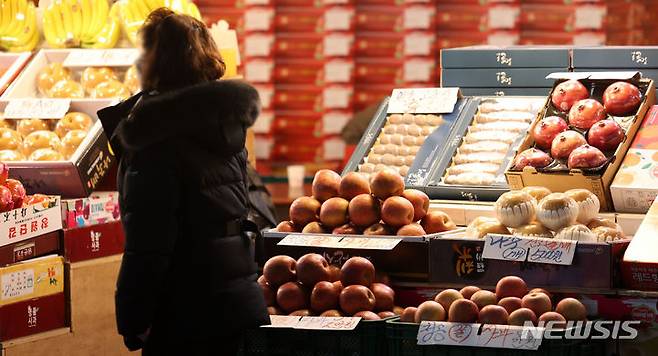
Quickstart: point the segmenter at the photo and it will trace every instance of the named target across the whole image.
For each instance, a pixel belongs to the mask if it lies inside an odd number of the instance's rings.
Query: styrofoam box
[[[63,62],[72,51],[86,51],[77,49],[42,49],[37,53],[23,71],[9,87],[0,98],[4,100],[19,98],[39,98],[43,97],[39,92],[36,85],[37,80],[40,70],[50,63],[57,62]],[[115,71],[119,80],[123,81],[124,74],[130,65],[122,66],[111,66]],[[79,81],[80,72],[85,68],[81,67],[79,68],[70,68],[74,79]],[[72,99],[73,102],[79,101],[84,102],[84,101],[97,102],[100,100],[111,100],[105,99],[83,98],[85,99]],[[126,51],[127,49],[113,49],[116,51]]]

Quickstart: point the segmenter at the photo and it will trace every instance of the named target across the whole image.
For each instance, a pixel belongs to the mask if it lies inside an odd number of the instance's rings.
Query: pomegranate
[[[551,155],[556,159],[564,159],[568,158],[572,151],[578,147],[583,145],[587,143],[585,139],[581,134],[577,132],[572,130],[568,130],[560,133],[555,138],[552,143],[551,148]]]
[[[582,83],[577,80],[568,80],[561,83],[556,86],[551,97],[551,100],[556,109],[567,113],[577,101],[584,99],[589,98],[589,91]]]
[[[607,159],[603,153],[597,148],[586,144],[579,147],[573,150],[569,156],[568,161],[568,166],[570,169],[581,168],[593,168],[598,167],[606,163]]]
[[[513,170],[523,170],[523,168],[527,166],[531,166],[537,168],[541,168],[545,167],[553,161],[549,155],[542,151],[538,149],[533,148],[529,148],[518,154],[514,162]]]
[[[614,151],[624,139],[625,135],[624,132],[618,123],[612,119],[607,119],[598,122],[593,126],[592,126],[587,135],[588,143],[593,146],[603,151]]]
[[[549,116],[541,119],[534,127],[532,132],[532,136],[537,145],[541,148],[546,149],[550,149],[553,139],[561,132],[568,130],[568,126],[566,122],[561,118],[557,116]]]
[[[569,111],[569,124],[575,127],[586,131],[596,123],[606,118],[606,113],[602,104],[593,99],[584,99],[575,103]]]
[[[607,112],[613,115],[621,116],[634,114],[635,111],[640,105],[642,98],[640,91],[635,85],[625,82],[620,81],[612,84],[606,88],[603,94],[603,104]]]

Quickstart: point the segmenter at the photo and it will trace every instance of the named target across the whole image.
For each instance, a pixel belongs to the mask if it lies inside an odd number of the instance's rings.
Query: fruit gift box
[[[414,175],[408,178],[408,183],[413,182],[412,186],[420,186],[431,198],[480,201],[493,201],[509,189],[505,180],[504,173],[520,142],[525,136],[529,126],[543,102],[543,97],[521,97],[505,98],[483,97],[466,97],[468,103],[445,146],[444,154],[437,158],[425,182],[416,181]],[[413,171],[418,170],[415,165],[411,167]]]
[[[88,197],[108,172],[115,159],[107,138],[97,117],[96,112],[111,103],[111,101],[90,101],[64,102],[61,112],[62,118],[37,119],[9,118],[14,113],[22,117],[21,113],[16,111],[12,113],[9,106],[12,100],[0,102],[0,111],[4,111],[7,117],[0,121],[0,161],[5,162],[11,171],[11,177],[18,179],[22,182],[27,190],[70,198]],[[13,100],[15,105],[20,100]]]
[[[528,134],[518,148],[515,158],[505,173],[511,189],[520,189],[526,186],[543,186],[555,192],[563,192],[569,189],[580,188],[590,190],[599,198],[602,211],[613,210],[610,188],[613,179],[649,107],[655,103],[655,88],[653,80],[642,78],[639,72],[581,72],[577,73],[553,73],[546,78],[555,79],[552,91],[531,127]]]
[[[125,99],[140,90],[136,70],[133,64],[137,58],[138,50],[122,48],[105,50],[65,49],[44,49],[38,52],[20,75],[3,95],[1,99],[32,98],[54,98],[89,101]]]

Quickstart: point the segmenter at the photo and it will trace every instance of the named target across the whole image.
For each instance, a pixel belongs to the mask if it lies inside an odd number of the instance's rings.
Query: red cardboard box
[[[359,6],[356,17],[356,30],[365,32],[370,31],[395,32],[400,32],[403,30],[404,18],[404,10],[402,7],[372,6],[365,6],[360,8]]]
[[[651,43],[645,38],[643,30],[639,30],[613,31],[608,31],[606,35],[606,45],[648,45]]]
[[[60,231],[54,231],[49,233],[12,244],[0,247],[0,266],[3,266],[33,258],[54,254],[58,254],[61,252]]]
[[[483,32],[455,31],[450,32],[442,31],[437,32],[437,49],[445,48],[462,47],[483,44],[487,44],[497,46],[508,46],[518,44],[520,36],[520,31],[510,31],[500,30],[498,31]]]
[[[383,84],[395,86],[401,84],[404,80],[404,60],[370,59],[357,59],[356,61],[356,70],[355,77],[357,82],[361,84]]]
[[[263,83],[267,84],[272,82],[273,78],[274,68],[274,60],[270,59],[246,59],[243,66],[245,80],[252,83]]]
[[[35,334],[67,326],[66,309],[66,302],[64,293],[58,293],[52,295],[36,298],[7,305],[0,307],[0,340],[4,341]]]
[[[323,98],[323,87],[308,85],[298,85],[294,86],[290,85],[282,85],[276,87],[273,99],[274,108],[278,110],[302,110],[319,112],[322,110]]]
[[[601,30],[605,29],[606,8],[605,4],[587,4],[565,5],[529,4],[523,4],[521,14],[521,26],[523,30],[534,31],[559,31],[570,32],[582,30]]]
[[[273,0],[273,1],[276,6],[287,7],[314,7],[318,8],[322,7],[323,3],[323,0]]]
[[[282,61],[277,61],[274,70],[274,82],[278,85],[295,84],[318,85],[322,85],[324,80],[324,62],[315,60],[280,60]]]
[[[105,223],[120,219],[120,211],[118,199],[118,192],[95,192],[86,198],[62,200],[62,216],[64,228],[73,228]]]
[[[610,32],[614,32],[624,30],[640,29],[647,21],[651,11],[647,11],[648,6],[640,2],[608,2],[607,6],[606,27]]]
[[[289,162],[313,162],[322,160],[323,154],[323,138],[296,138],[298,137],[287,140],[277,140],[273,147],[272,158],[274,160]]]
[[[274,29],[278,32],[284,32],[321,33],[324,28],[324,9],[320,8],[313,8],[281,7],[276,10]]]
[[[64,239],[64,255],[67,262],[78,262],[123,253],[125,237],[121,222],[119,221],[112,222],[79,228],[65,229],[63,233]]]
[[[310,111],[283,111],[279,112],[276,112],[272,126],[273,134],[279,139],[285,137],[292,139],[296,137],[306,137],[310,138],[315,137],[322,137],[322,113]]]
[[[484,32],[492,30],[511,29],[517,29],[519,25],[519,17],[520,9],[518,5],[497,5],[483,6],[470,4],[456,3],[446,3],[437,6],[436,24],[436,28],[441,31],[475,31]]]
[[[277,59],[296,58],[320,59],[324,58],[323,43],[324,36],[322,34],[312,33],[307,34],[305,33],[284,33],[282,34],[277,34],[276,41],[274,48],[274,54]]]
[[[271,33],[262,33],[254,32],[254,33],[245,34],[243,43],[239,47],[242,51],[243,57],[272,57],[275,52],[275,36]]]
[[[565,32],[545,31],[522,31],[520,42],[521,45],[564,45],[591,46],[604,45],[606,42],[606,33],[603,31],[593,31],[575,32],[569,33]]]
[[[356,40],[356,56],[361,57],[379,57],[389,59],[401,59],[403,54],[405,34],[401,32],[397,33],[368,32],[357,33]]]
[[[658,256],[655,251],[658,251],[658,239],[656,233],[658,230],[658,199],[656,199],[649,210],[637,231],[624,255],[621,266],[623,283],[626,288],[644,290],[658,290]]]
[[[272,32],[275,28],[275,15],[277,15],[274,8],[270,6],[260,6],[256,7],[249,7],[244,12],[243,22],[244,32]]]
[[[324,68],[323,73],[324,75],[323,82],[329,84],[347,84],[351,85],[354,81],[354,59],[342,59],[334,58],[336,59],[327,60],[324,64]]]
[[[379,105],[383,99],[390,95],[394,87],[390,85],[372,85],[368,84],[364,85],[358,83],[355,87],[354,103],[355,107],[355,112],[362,110],[372,105]]]

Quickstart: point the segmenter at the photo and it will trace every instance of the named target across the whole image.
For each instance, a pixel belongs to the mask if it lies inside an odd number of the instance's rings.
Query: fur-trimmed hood
[[[135,151],[155,144],[173,139],[179,139],[197,144],[207,150],[224,155],[232,155],[244,148],[246,128],[251,126],[259,115],[260,103],[257,91],[247,83],[235,80],[222,80],[192,86],[164,93],[139,94],[117,105],[100,110],[98,114],[105,131],[117,153]]]

